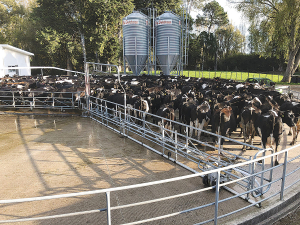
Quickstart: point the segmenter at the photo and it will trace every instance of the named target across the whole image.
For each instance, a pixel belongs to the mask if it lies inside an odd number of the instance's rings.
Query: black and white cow
[[[173,108],[168,104],[163,104],[158,110],[155,114],[162,118],[155,117],[156,121],[157,119],[157,124],[160,126],[161,132],[162,133],[163,126],[164,128],[172,131],[171,133],[171,137],[173,137],[174,129],[174,123],[171,121],[176,121],[175,112]],[[165,120],[166,119],[168,120]]]
[[[235,116],[231,107],[225,104],[223,108],[218,108],[214,109],[213,115],[212,118],[212,132],[223,136],[230,136],[231,133],[236,130],[236,121]],[[222,137],[221,141],[221,145],[223,145],[224,140]],[[215,140],[216,140],[215,136],[214,139]]]
[[[253,139],[256,133],[255,130],[254,122],[255,122],[259,115],[261,115],[261,110],[256,107],[252,105],[250,106],[245,106],[240,115],[241,119],[241,122],[240,122],[244,138],[244,143],[246,143],[247,139],[250,138],[249,140],[249,144],[252,145],[253,145]],[[246,146],[244,145],[242,149],[245,150],[246,150]]]
[[[273,138],[275,142],[275,151],[276,153],[282,137],[283,127],[281,113],[278,111],[271,110],[266,113],[259,115],[254,124],[255,125],[255,129],[257,133],[261,138],[261,143],[263,148],[266,149],[267,147],[268,146],[272,148]],[[277,156],[275,160],[275,165],[279,165]]]
[[[197,109],[197,114],[196,123],[195,127],[200,129],[200,131],[196,132],[196,134],[198,138],[198,140],[200,140],[201,132],[202,129],[206,130],[207,127],[210,121],[211,117],[211,110],[209,102],[205,101],[201,104],[202,105],[197,106],[196,111]]]
[[[140,124],[142,123],[142,119],[144,118],[144,114],[145,114],[145,118],[146,120],[146,116],[149,111],[150,107],[149,108],[149,103],[146,99],[142,98],[139,99],[134,103],[133,108],[135,109],[134,112],[134,116],[138,119],[137,123]]]

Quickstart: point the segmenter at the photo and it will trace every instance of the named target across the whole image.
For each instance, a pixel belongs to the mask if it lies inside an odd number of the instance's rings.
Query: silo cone
[[[139,75],[145,66],[148,58],[148,29],[149,21],[148,17],[141,13],[136,11],[135,11],[123,19],[123,46],[124,56],[128,64],[135,75]]]
[[[179,59],[180,55],[180,49],[181,27],[181,22],[180,17],[171,12],[166,12],[160,16],[155,19],[156,41],[156,56],[160,67],[164,75],[170,75],[170,74],[176,65]]]

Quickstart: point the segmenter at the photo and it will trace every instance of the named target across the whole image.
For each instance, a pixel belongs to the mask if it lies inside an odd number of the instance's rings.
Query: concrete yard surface
[[[153,152],[102,126],[89,118],[22,115],[0,115],[0,161],[1,165],[0,176],[1,189],[0,200],[24,198],[80,192],[143,183],[191,174],[189,171]],[[10,220],[28,217],[38,217],[106,208],[106,197],[102,194],[76,197],[23,203],[5,204],[1,205],[0,220]],[[177,212],[215,201],[215,193],[212,189],[208,191],[170,200],[129,208],[117,209],[112,211],[112,224],[121,224]],[[135,202],[154,199],[204,188],[201,177],[197,177],[183,181],[111,193],[111,207]],[[62,218],[23,222],[19,224],[106,224],[106,212],[99,212],[91,214]],[[187,213],[165,219],[147,223],[148,224],[194,224],[214,217],[214,205],[207,208]],[[235,198],[228,203],[219,205],[219,214],[228,212],[250,204],[239,198]],[[228,191],[220,190],[220,200],[232,196]]]

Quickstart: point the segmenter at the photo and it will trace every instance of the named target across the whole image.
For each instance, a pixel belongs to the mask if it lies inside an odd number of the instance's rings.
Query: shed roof
[[[0,48],[3,47],[1,48],[6,49],[20,53],[26,55],[31,56],[35,55],[33,53],[20,49],[7,44],[0,44]]]

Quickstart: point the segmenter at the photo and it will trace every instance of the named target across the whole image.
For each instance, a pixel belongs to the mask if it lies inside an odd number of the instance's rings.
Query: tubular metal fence
[[[0,108],[22,108],[39,109],[43,108],[62,109],[72,109],[81,107],[81,100],[84,96],[84,92],[52,92],[30,91],[24,91],[18,90],[20,91],[0,91]]]
[[[194,212],[201,214],[205,210],[213,209],[213,213],[207,217],[197,217],[197,224],[203,224],[210,223],[219,224],[226,218],[234,218],[230,216],[254,206],[260,206],[264,202],[276,198],[283,200],[288,189],[296,188],[300,180],[299,175],[299,168],[291,165],[299,162],[300,155],[289,157],[289,153],[293,153],[299,149],[300,145],[289,148],[273,154],[272,148],[263,150],[253,146],[257,152],[254,157],[246,158],[223,149],[220,144],[223,137],[226,142],[231,142],[242,147],[244,143],[225,137],[205,131],[201,131],[216,138],[217,146],[209,141],[201,141],[188,135],[191,127],[183,124],[165,119],[165,123],[172,123],[172,129],[149,122],[155,117],[160,121],[161,117],[130,108],[125,108],[121,105],[91,97],[88,105],[84,105],[83,109],[86,116],[155,152],[193,172],[193,174],[185,176],[145,183],[127,186],[76,193],[21,199],[0,200],[1,206],[34,201],[41,201],[90,195],[101,196],[105,195],[106,200],[105,207],[83,211],[63,214],[28,218],[16,218],[8,220],[1,220],[0,223],[19,222],[59,218],[104,212],[106,212],[107,225],[115,222],[114,215],[119,210],[128,210],[131,216],[121,223],[126,224],[138,224],[166,220]],[[132,197],[132,202],[114,205],[111,196],[115,194],[122,195],[126,191],[132,190],[136,193],[142,192],[147,196],[151,196],[147,188],[170,184],[175,187],[178,182],[186,182],[197,177],[213,181],[206,187],[190,191],[180,190],[182,192],[153,199],[149,199],[137,201]],[[195,205],[190,202],[184,203],[185,208],[178,210],[175,204],[168,204],[172,209],[166,213],[151,210],[149,217],[144,217],[136,211],[137,207],[146,207],[150,209],[152,204],[180,200],[186,202],[188,197],[203,195],[214,190],[214,198],[204,202],[197,201]],[[249,204],[224,212],[220,209],[220,205],[228,204],[236,198],[244,198]],[[283,162],[276,166],[273,165],[273,157],[284,154]],[[220,189],[225,189],[232,193],[231,197],[220,198]],[[204,148],[214,149],[218,151],[217,155],[206,154]],[[176,130],[181,126],[184,132],[180,133]],[[138,118],[132,115],[140,115]],[[192,162],[195,166],[190,166]]]

